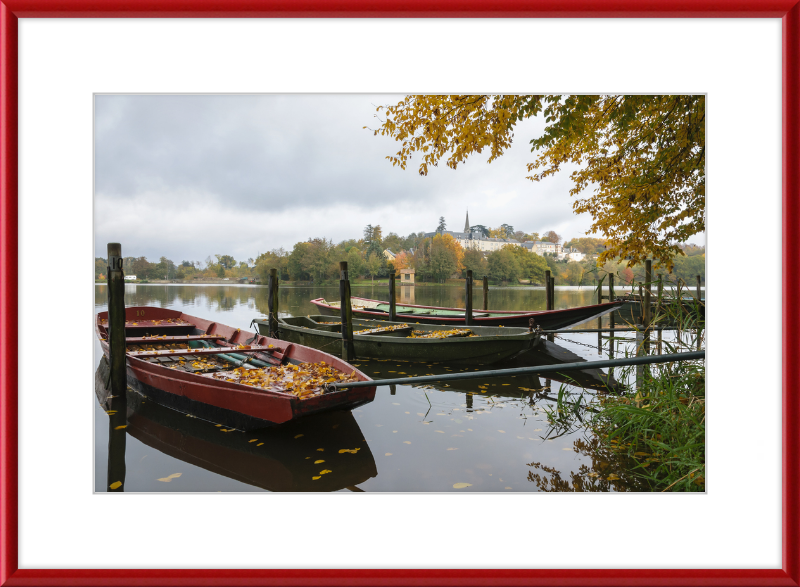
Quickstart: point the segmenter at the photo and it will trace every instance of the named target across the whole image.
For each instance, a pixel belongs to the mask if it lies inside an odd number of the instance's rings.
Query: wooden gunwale
[[[260,388],[167,367],[155,362],[146,361],[142,355],[138,356],[128,353],[126,360],[129,384],[141,384],[177,397],[182,397],[193,401],[246,415],[266,422],[281,423],[303,415],[323,410],[363,403],[374,398],[375,388],[370,386],[368,394],[346,395],[331,393],[301,399],[290,393]],[[284,350],[283,354],[275,353],[275,357],[283,359],[291,356],[302,361],[324,361],[331,366],[345,372],[354,372],[360,381],[371,381],[369,377],[342,360],[325,352],[257,335],[253,341],[260,343],[259,349],[247,349],[229,348],[222,352],[255,352],[260,353]],[[252,337],[254,333],[233,328],[190,316],[177,311],[159,308],[126,308],[126,321],[133,312],[143,310],[172,317],[177,317],[190,323],[182,328],[191,327],[206,331],[206,336],[217,334],[233,344],[246,337]],[[97,313],[96,330],[104,353],[108,358],[107,328],[102,323],[108,312]],[[149,339],[145,342],[163,342],[165,339]],[[204,354],[198,352],[185,353],[190,356]],[[154,324],[153,328],[159,328],[160,324]],[[267,344],[273,344],[275,348],[269,348]]]

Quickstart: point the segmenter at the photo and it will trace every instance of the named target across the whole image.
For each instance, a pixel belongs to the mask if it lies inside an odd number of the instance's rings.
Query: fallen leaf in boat
[[[117,410],[110,410],[106,412],[108,415],[112,415],[118,412],[117,411]]]
[[[265,443],[261,442],[263,443],[259,443],[255,446],[261,446]]]
[[[360,451],[360,448],[357,448],[353,449],[341,449],[337,452],[339,452],[339,454],[347,453],[356,454],[359,449]]]
[[[255,442],[259,439],[252,439],[248,441],[250,443]]]
[[[164,482],[171,482],[171,480],[179,477],[183,474],[181,473],[175,473],[168,476],[168,477],[156,479],[159,481]]]
[[[116,427],[113,429],[118,430],[124,429],[128,426],[126,425],[121,425]]]
[[[333,471],[331,470],[326,469],[321,471],[320,470],[320,475],[324,475],[325,474],[330,473]]]
[[[296,439],[299,438],[305,435],[301,434],[299,434],[293,437]]]
[[[320,460],[315,461],[314,464],[318,464],[326,462],[325,461],[320,459]]]
[[[315,450],[319,451],[321,451],[319,452],[326,450],[323,448],[319,448]]]
[[[312,480],[317,480],[321,478],[320,476],[316,476],[312,477]]]
[[[452,487],[458,489],[465,488],[473,485],[469,483],[455,483]]]
[[[122,484],[122,482],[118,481],[116,482],[115,482],[108,486],[111,490],[119,488]]]

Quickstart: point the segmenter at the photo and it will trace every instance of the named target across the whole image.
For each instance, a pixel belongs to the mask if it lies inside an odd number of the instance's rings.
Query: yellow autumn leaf
[[[108,486],[110,489],[114,490],[118,488],[122,485],[122,482],[118,481],[117,481]]]
[[[459,489],[469,487],[473,485],[470,483],[455,483],[453,486],[453,488]]]
[[[313,475],[312,480],[317,480],[321,478],[320,476],[314,476]]]
[[[321,471],[320,470],[320,475],[322,475],[327,474],[332,472],[332,470],[325,469]]]
[[[393,453],[387,453],[389,452],[385,453],[385,456],[392,456]]]
[[[255,446],[261,446],[265,443],[261,442],[263,443],[259,443]]]
[[[128,426],[126,425],[115,426],[114,430],[119,430],[124,429]]]
[[[301,434],[299,434],[293,437],[296,439],[299,438],[305,435]]]
[[[171,482],[171,480],[179,477],[183,474],[181,473],[175,473],[168,476],[168,477],[156,479],[159,481],[164,482]]]
[[[247,442],[251,443],[255,442],[259,439],[252,439]]]
[[[321,459],[319,460],[314,461],[314,464],[318,464],[323,463],[326,461]]]

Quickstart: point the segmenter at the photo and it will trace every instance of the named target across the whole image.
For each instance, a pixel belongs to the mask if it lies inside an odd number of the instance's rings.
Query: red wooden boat
[[[329,392],[320,387],[318,375],[367,381],[371,379],[341,359],[315,349],[270,338],[185,314],[175,310],[153,307],[127,307],[126,314],[127,381],[132,389],[160,404],[197,417],[242,430],[256,429],[331,409],[349,409],[374,400],[376,387]],[[108,358],[108,312],[99,312],[96,318],[96,329],[104,353]]]
[[[544,330],[554,330],[572,327],[596,318],[618,309],[623,303],[615,301],[600,304],[546,311],[517,311],[473,310],[473,325],[478,326],[519,326],[528,327],[531,319]],[[396,321],[426,324],[442,324],[465,325],[465,308],[447,308],[397,303],[396,308]],[[389,320],[389,302],[356,297],[351,297],[352,313],[354,317],[372,319]],[[340,302],[329,302],[322,298],[311,300],[321,314],[340,316]]]

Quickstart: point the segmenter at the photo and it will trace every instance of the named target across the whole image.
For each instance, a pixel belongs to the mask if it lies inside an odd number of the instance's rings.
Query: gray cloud
[[[439,216],[445,216],[449,228],[462,229],[467,207],[473,224],[497,226],[505,222],[525,231],[555,230],[564,237],[583,236],[591,223],[589,216],[573,214],[568,173],[564,172],[541,183],[527,181],[525,164],[534,158],[527,143],[544,128],[541,119],[526,120],[515,128],[515,144],[498,160],[487,166],[485,156],[472,157],[455,171],[442,165],[421,178],[417,172],[418,158],[405,170],[394,167],[384,158],[398,150],[398,143],[361,128],[378,126],[374,105],[398,102],[400,95],[100,95],[95,98],[95,227],[96,255],[104,256],[107,241],[123,242],[123,253],[156,260],[162,254],[174,260],[201,259],[218,252],[244,259],[279,246],[290,250],[295,243],[311,237],[330,237],[334,242],[359,237],[365,224],[380,224],[386,232],[402,234],[435,229]]]

